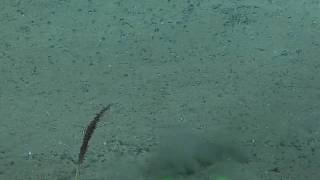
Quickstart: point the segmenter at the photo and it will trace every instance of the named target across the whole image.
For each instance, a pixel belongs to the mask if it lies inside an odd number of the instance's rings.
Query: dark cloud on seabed
[[[249,159],[244,150],[240,147],[236,137],[238,137],[235,132],[225,131],[211,134],[209,133],[197,133],[181,128],[176,128],[169,130],[165,130],[161,136],[159,146],[156,147],[147,160],[145,170],[145,175],[151,178],[156,178],[168,176],[186,177],[190,176],[194,176],[207,169],[223,162],[229,162],[246,163]]]

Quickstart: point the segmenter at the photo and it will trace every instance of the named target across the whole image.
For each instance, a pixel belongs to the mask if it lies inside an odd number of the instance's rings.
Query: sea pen
[[[86,153],[89,146],[89,142],[96,128],[97,124],[100,120],[103,115],[110,109],[111,105],[112,104],[109,104],[97,113],[93,120],[91,120],[86,129],[85,132],[80,149],[78,160],[77,164],[79,165],[82,164],[83,161]]]

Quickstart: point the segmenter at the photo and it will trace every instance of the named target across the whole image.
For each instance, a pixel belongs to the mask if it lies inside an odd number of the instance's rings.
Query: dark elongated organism
[[[86,153],[89,146],[89,142],[96,128],[97,124],[100,120],[103,115],[110,109],[111,105],[112,104],[109,104],[97,113],[93,120],[92,119],[86,128],[80,149],[78,160],[78,165],[82,164],[83,161]]]

